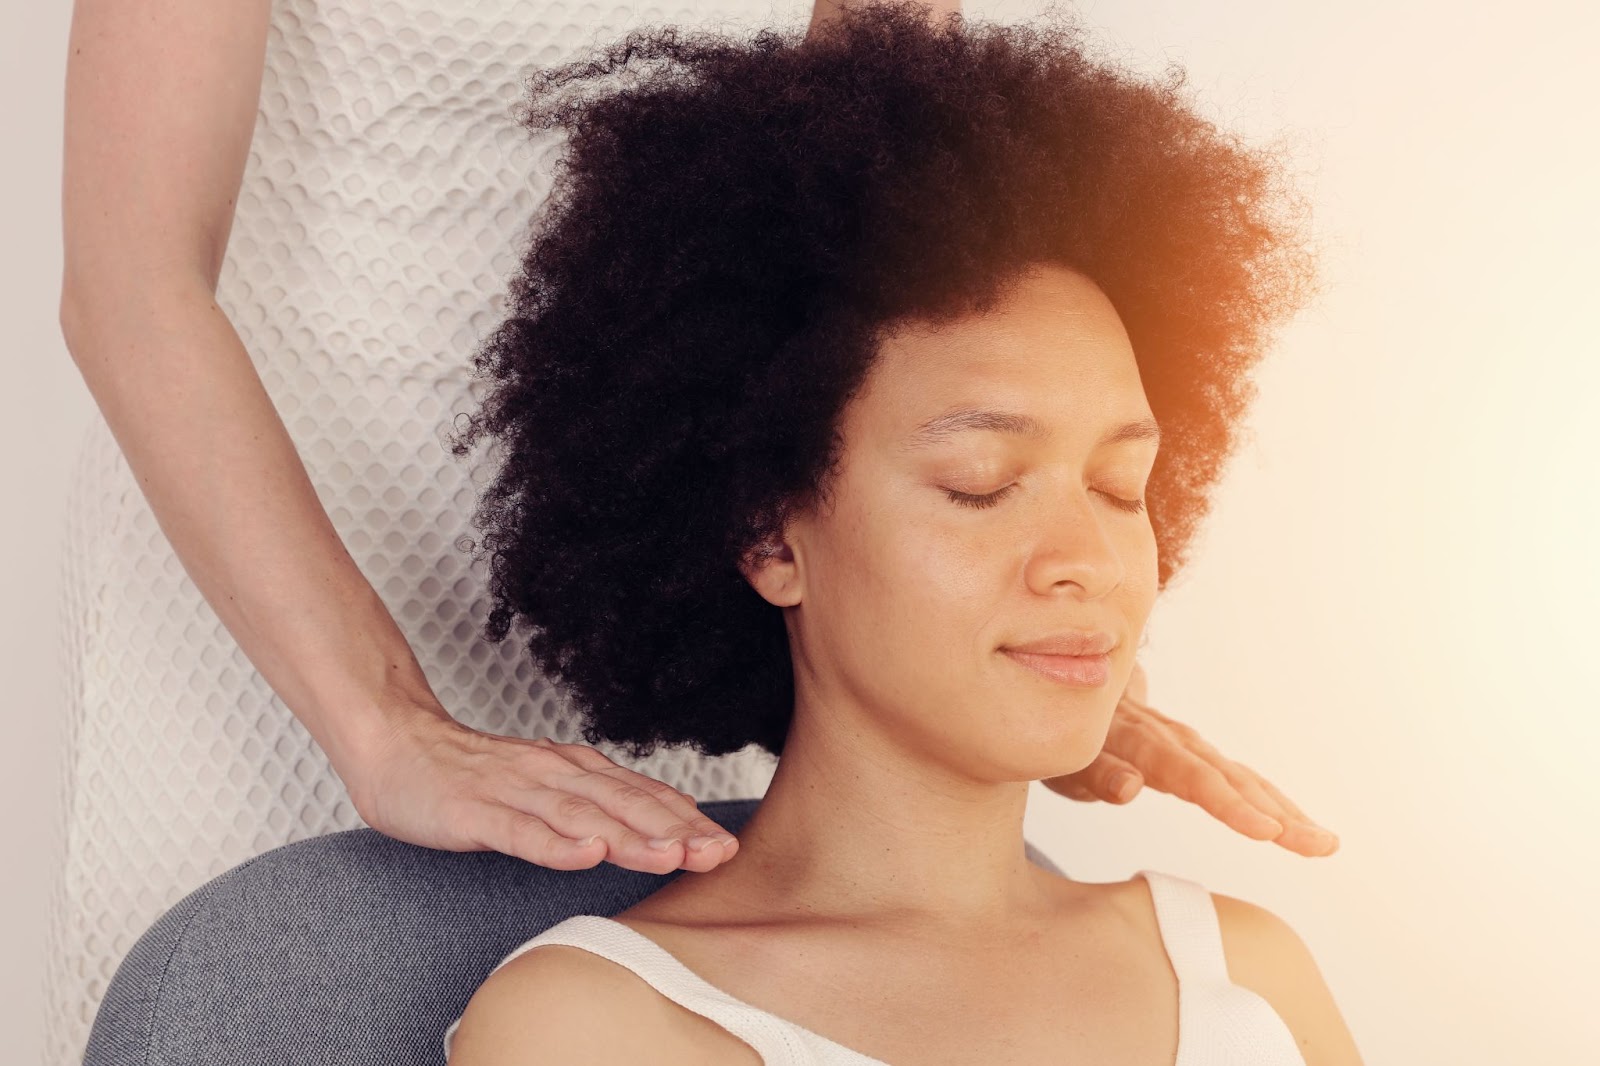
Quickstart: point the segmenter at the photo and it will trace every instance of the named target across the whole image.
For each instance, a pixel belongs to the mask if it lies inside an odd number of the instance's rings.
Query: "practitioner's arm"
[[[716,848],[686,857],[682,843],[655,852],[646,838],[726,833],[697,811],[691,799],[586,747],[496,737],[461,726],[439,705],[405,637],[338,537],[235,329],[213,300],[257,114],[269,20],[270,0],[78,0],[73,11],[66,78],[63,188],[64,266],[59,314],[66,345],[163,530],[191,579],[251,661],[326,752],[360,813],[375,828],[405,841],[448,850],[499,850],[554,869],[589,868],[604,859],[638,871],[706,870],[726,858]],[[585,848],[574,841],[594,832],[601,838]]]

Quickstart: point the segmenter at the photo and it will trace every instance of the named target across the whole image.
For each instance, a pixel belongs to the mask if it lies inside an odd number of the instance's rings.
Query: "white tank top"
[[[1194,881],[1157,871],[1140,870],[1150,889],[1164,946],[1178,980],[1178,1048],[1174,1066],[1306,1066],[1291,1032],[1269,1003],[1256,992],[1232,982],[1228,975],[1219,922],[1209,890]],[[890,1066],[882,1061],[835,1042],[796,1023],[746,1003],[701,978],[659,944],[630,927],[607,917],[583,914],[570,917],[518,946],[496,966],[495,970],[533,947],[554,944],[581,948],[626,967],[674,1002],[719,1024],[757,1050],[766,1066]],[[446,1057],[460,1021],[459,1016],[445,1031]]]

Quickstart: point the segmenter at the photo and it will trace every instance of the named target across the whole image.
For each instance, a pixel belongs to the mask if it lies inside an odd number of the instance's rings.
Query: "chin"
[[[1006,760],[1013,767],[1008,777],[1033,781],[1076,773],[1093,763],[1104,747],[1106,728],[1100,728],[1090,735],[1077,728],[1068,733],[1057,731],[1053,734],[1040,730],[1024,741],[1023,745],[1013,748],[1013,758]]]
[[[1052,738],[1041,737],[1041,746],[1035,750],[1041,753],[1053,753],[1056,757],[1049,760],[1050,765],[1036,779],[1066,775],[1078,772],[1093,763],[1103,749],[1109,730],[1111,715],[1109,708],[1103,716],[1095,716],[1092,722],[1085,717],[1078,720],[1070,731],[1062,731]]]

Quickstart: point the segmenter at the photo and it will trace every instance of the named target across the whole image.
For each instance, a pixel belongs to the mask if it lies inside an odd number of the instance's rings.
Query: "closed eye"
[[[970,494],[948,489],[944,490],[948,498],[963,506],[981,509],[995,506],[1016,487],[1014,483],[994,492],[982,495]],[[1146,502],[1142,499],[1131,500],[1108,493],[1100,492],[1114,507],[1132,513],[1144,512]]]
[[[947,496],[953,501],[966,507],[979,508],[987,508],[995,505],[1015,487],[1014,483],[987,495],[975,495],[948,489],[944,490]]]

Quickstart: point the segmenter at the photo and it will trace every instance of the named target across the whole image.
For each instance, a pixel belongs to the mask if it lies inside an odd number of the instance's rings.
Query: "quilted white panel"
[[[548,188],[558,135],[531,138],[512,118],[525,66],[557,64],[640,23],[713,26],[739,34],[806,18],[806,0],[724,0],[667,6],[567,4],[525,0],[278,0],[273,7],[258,118],[217,294],[240,334],[344,543],[404,630],[441,702],[467,724],[496,733],[580,741],[562,697],[525,661],[516,632],[496,647],[479,636],[487,608],[483,568],[458,546],[495,453],[485,447],[472,461],[453,459],[444,440],[456,414],[473,408],[482,390],[470,377],[470,355],[496,322],[523,230]],[[96,419],[80,446],[66,515],[62,661],[67,747],[62,787],[63,826],[48,930],[46,1063],[80,1063],[95,1010],[118,963],[147,926],[185,894],[246,858],[289,841],[363,825],[319,748],[255,670],[184,572],[102,420]],[[763,795],[777,760],[755,747],[713,760],[679,748],[634,761],[607,747],[606,755],[705,800]]]

